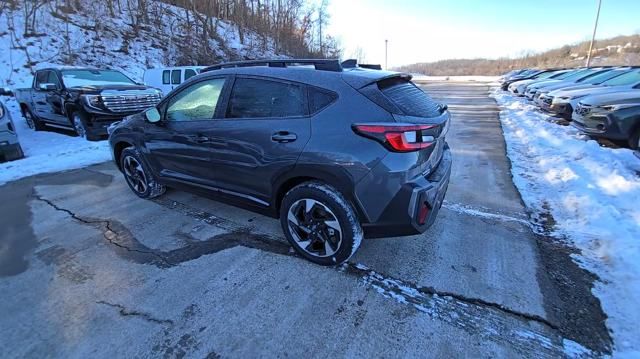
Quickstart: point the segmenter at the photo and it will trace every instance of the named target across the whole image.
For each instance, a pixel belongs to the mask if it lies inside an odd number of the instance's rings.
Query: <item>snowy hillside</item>
[[[141,80],[144,69],[166,65],[186,64],[184,49],[195,43],[194,38],[200,35],[197,28],[186,26],[189,14],[181,8],[160,2],[150,2],[146,13],[153,25],[133,24],[134,16],[138,16],[137,9],[128,10],[124,3],[115,7],[113,17],[104,2],[79,0],[82,7],[82,14],[74,9],[57,6],[52,2],[46,2],[33,17],[25,18],[24,2],[15,2],[17,7],[12,8],[9,2],[0,3],[0,85],[18,88],[31,81],[32,70],[48,64],[84,65],[119,69],[137,80]],[[220,20],[215,20],[216,33],[209,40],[209,49],[196,48],[191,50],[211,54],[210,65],[220,61],[249,58],[277,57],[272,40],[245,29],[242,33],[242,41],[236,25]]]
[[[28,22],[29,26],[25,32],[25,11],[23,2],[12,8],[9,2],[0,2],[0,86],[15,88],[31,86],[33,70],[53,64],[104,67],[118,69],[140,82],[145,69],[185,63],[185,47],[197,42],[192,39],[196,35],[193,28],[184,28],[186,13],[184,9],[159,2],[150,2],[151,9],[147,9],[149,16],[156,16],[154,27],[131,24],[131,13],[124,4],[115,8],[112,17],[104,2],[77,1],[84,6],[82,13],[66,8],[54,7],[53,2],[46,2]],[[25,153],[24,159],[0,164],[0,184],[35,174],[79,168],[92,164],[111,160],[107,141],[89,142],[74,136],[72,131],[49,131],[35,132],[27,127],[14,98],[0,97],[11,113],[21,145]],[[279,57],[274,50],[273,40],[244,29],[241,43],[237,25],[216,19],[217,33],[209,39],[210,49],[193,49],[213,53],[210,63],[245,58]]]

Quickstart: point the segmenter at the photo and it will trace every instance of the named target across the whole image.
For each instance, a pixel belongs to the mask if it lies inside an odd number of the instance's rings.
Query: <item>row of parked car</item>
[[[507,90],[517,96],[524,97],[544,111],[566,120],[579,130],[593,137],[605,138],[637,150],[640,148],[640,66],[619,66],[617,67],[601,67],[550,69],[519,69],[503,75],[500,80],[502,90]]]

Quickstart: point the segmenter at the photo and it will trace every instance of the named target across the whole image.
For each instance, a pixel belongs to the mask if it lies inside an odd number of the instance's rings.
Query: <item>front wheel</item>
[[[120,159],[120,166],[126,181],[131,190],[138,196],[142,198],[149,199],[160,196],[165,193],[166,187],[158,183],[150,172],[143,163],[140,153],[134,147],[130,147],[123,150]]]
[[[83,115],[79,112],[75,112],[71,114],[72,125],[78,137],[82,138],[89,141],[95,141],[100,139],[99,136],[92,135],[88,130],[87,121]]]
[[[318,182],[307,182],[295,187],[286,194],[282,202],[280,213],[280,220],[285,236],[297,252],[306,259],[321,265],[338,265],[348,260],[357,250],[363,237],[363,232],[354,210],[341,193],[331,186]]]

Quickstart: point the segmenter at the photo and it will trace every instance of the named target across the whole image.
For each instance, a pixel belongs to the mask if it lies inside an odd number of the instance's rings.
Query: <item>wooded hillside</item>
[[[514,69],[536,67],[542,68],[555,67],[571,67],[584,66],[590,42],[586,41],[577,44],[565,46],[540,53],[529,53],[517,58],[485,59],[457,59],[445,60],[429,63],[419,63],[398,67],[399,71],[418,73],[435,76],[476,75],[499,75]],[[628,36],[620,36],[608,39],[596,41],[592,54],[592,65],[640,65],[640,34]]]

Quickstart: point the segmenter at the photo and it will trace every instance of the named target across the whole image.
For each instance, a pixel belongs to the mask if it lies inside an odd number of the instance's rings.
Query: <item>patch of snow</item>
[[[531,227],[531,224],[529,220],[522,218],[515,217],[497,213],[492,213],[485,209],[479,209],[466,205],[445,201],[443,205],[446,208],[455,212],[469,215],[479,217],[501,221],[510,222],[517,222],[525,225]]]
[[[589,358],[593,357],[593,354],[590,350],[575,342],[567,339],[563,339],[563,344],[564,352],[568,358]]]
[[[13,98],[4,102],[10,112],[14,122],[20,143],[25,153],[25,158],[9,162],[0,163],[0,185],[22,178],[42,173],[47,173],[80,168],[90,165],[111,160],[110,149],[107,141],[92,142],[70,135],[48,131],[34,131],[28,128],[20,113],[17,103]]]
[[[640,160],[634,156],[631,150],[605,148],[570,126],[562,126],[549,121],[549,116],[540,112],[525,100],[497,90],[493,95],[502,109],[500,116],[515,184],[528,208],[543,217],[549,213],[554,219],[553,234],[574,244],[582,252],[573,259],[582,267],[598,275],[600,280],[596,283],[593,292],[600,299],[603,309],[608,316],[606,323],[614,338],[615,356],[623,356],[640,351],[640,309],[640,222]]]

